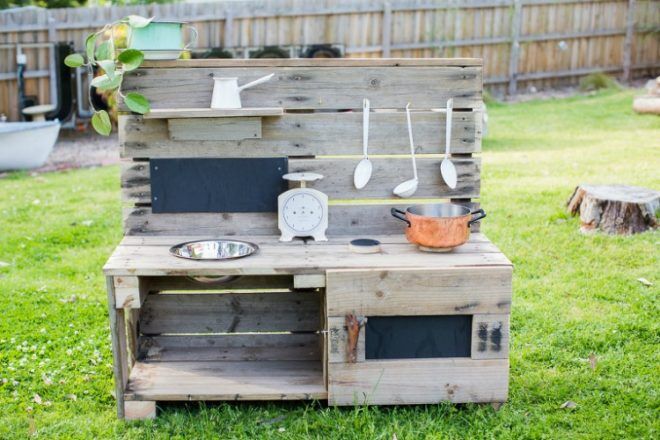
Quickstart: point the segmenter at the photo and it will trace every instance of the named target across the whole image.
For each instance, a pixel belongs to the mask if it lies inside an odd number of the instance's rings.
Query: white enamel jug
[[[234,77],[213,77],[214,83],[211,105],[211,108],[216,109],[234,109],[242,107],[240,96],[240,92],[245,89],[249,88],[268,81],[275,75],[271,74],[246,84],[242,86],[238,86],[238,78]]]

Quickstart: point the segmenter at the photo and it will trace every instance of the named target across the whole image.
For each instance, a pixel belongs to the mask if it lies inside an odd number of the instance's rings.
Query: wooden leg
[[[125,401],[124,404],[124,416],[125,420],[137,420],[156,419],[156,401]]]
[[[128,378],[128,365],[126,345],[126,327],[123,309],[118,309],[114,306],[116,305],[113,277],[106,277],[107,285],[109,314],[113,356],[113,365],[115,384],[115,391],[117,403],[117,415],[119,419],[124,418],[124,392]]]
[[[495,412],[498,412],[504,404],[504,402],[491,402],[490,404],[492,408],[493,408]]]

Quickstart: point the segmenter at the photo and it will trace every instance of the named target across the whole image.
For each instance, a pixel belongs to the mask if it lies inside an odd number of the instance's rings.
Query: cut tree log
[[[647,230],[656,228],[658,224],[656,214],[660,206],[660,192],[645,188],[621,185],[592,185],[584,184],[577,186],[567,204],[568,210],[573,216],[579,212],[582,232],[591,232],[598,228],[609,234],[621,234],[626,235],[643,232]]]

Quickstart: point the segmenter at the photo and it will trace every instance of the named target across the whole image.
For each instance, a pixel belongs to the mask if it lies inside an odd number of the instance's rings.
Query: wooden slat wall
[[[245,106],[284,106],[285,115],[264,118],[260,138],[229,141],[203,140],[173,140],[166,121],[126,115],[120,119],[120,141],[123,157],[132,161],[125,162],[122,172],[122,193],[125,204],[125,232],[130,235],[143,234],[195,235],[200,234],[278,234],[276,213],[232,213],[152,214],[148,158],[227,157],[259,157],[288,156],[289,172],[308,171],[324,174],[324,179],[311,185],[330,197],[330,235],[400,232],[402,225],[390,217],[389,208],[394,205],[404,208],[416,202],[402,200],[393,195],[392,188],[412,176],[404,107],[410,101],[415,109],[412,118],[420,183],[414,199],[426,203],[450,199],[473,206],[472,200],[480,197],[480,159],[471,155],[481,151],[481,69],[479,59],[434,59],[413,61],[395,60],[379,60],[224,60],[187,61],[151,64],[126,77],[124,91],[138,90],[148,97],[155,108],[208,107],[211,93],[210,75],[237,76],[246,81],[274,71],[277,75],[270,83],[242,92]],[[370,182],[362,191],[353,186],[353,171],[362,154],[362,112],[345,109],[360,108],[365,95],[371,100],[370,131],[370,155],[374,168]],[[459,184],[453,189],[447,187],[440,175],[441,153],[444,149],[446,115],[439,111],[449,97],[454,98],[456,111],[453,120],[452,143]],[[210,133],[216,118],[196,119],[208,125]]]
[[[199,31],[199,47],[335,44],[343,44],[348,57],[368,58],[385,56],[400,57],[479,57],[484,59],[485,82],[498,90],[515,73],[520,81],[518,89],[573,83],[581,76],[592,71],[603,70],[613,73],[621,72],[625,56],[623,51],[629,0],[520,0],[522,17],[521,49],[516,72],[509,71],[512,17],[515,0],[472,0],[461,2],[448,1],[388,0],[372,0],[356,2],[349,0],[245,0],[229,2],[77,8],[4,12],[0,14],[0,44],[57,41],[73,41],[79,51],[83,49],[86,35],[104,24],[131,14],[190,21]],[[632,47],[631,62],[635,75],[659,74],[660,47],[656,32],[660,23],[660,10],[656,0],[635,1],[635,30]],[[0,81],[0,111],[16,120],[16,81],[11,80]],[[15,72],[15,48],[0,48],[0,75]],[[48,77],[28,79],[28,90],[38,94],[41,103],[49,101]],[[47,68],[47,53],[42,49],[26,50],[29,60],[29,70],[38,71]],[[383,30],[383,23],[389,24],[389,29]]]

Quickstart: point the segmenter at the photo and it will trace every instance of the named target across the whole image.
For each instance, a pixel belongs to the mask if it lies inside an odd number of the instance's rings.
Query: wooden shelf
[[[146,119],[170,119],[193,118],[212,118],[235,117],[263,117],[280,116],[284,114],[284,109],[281,107],[266,107],[262,108],[219,109],[203,108],[187,108],[153,109],[142,117]]]
[[[126,400],[172,401],[205,400],[298,400],[327,399],[327,391],[324,384],[322,364],[321,360],[309,361],[261,361],[194,361],[172,362],[136,362],[131,372],[125,395]]]

